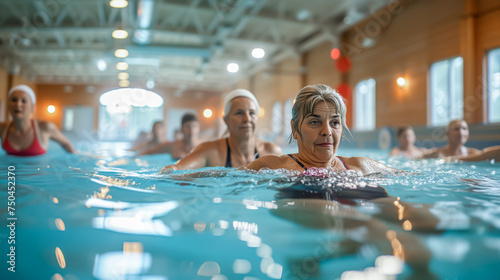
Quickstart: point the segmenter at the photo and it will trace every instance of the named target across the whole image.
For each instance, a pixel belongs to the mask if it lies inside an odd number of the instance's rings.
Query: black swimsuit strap
[[[225,167],[232,167],[231,160],[231,155],[230,157],[231,152],[230,147],[228,142],[228,138],[226,138],[227,151],[227,155]]]
[[[232,167],[231,158],[231,152],[228,140],[228,138],[226,138],[227,151],[227,155],[225,167]],[[259,158],[259,154],[255,146],[255,152],[254,150],[255,155],[255,159],[257,159]]]
[[[303,163],[302,163],[292,155],[290,154],[287,155],[289,156],[297,162],[297,164],[303,168],[304,168],[305,171],[307,171],[307,169]]]

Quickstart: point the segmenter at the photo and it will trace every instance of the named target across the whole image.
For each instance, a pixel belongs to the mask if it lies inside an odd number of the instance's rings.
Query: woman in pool
[[[6,122],[0,123],[0,135],[2,139],[2,147],[8,155],[25,156],[35,156],[45,154],[49,144],[49,140],[51,139],[59,143],[67,152],[72,153],[76,152],[72,144],[57,127],[53,123],[45,121],[40,121],[32,118],[31,116],[34,110],[34,106],[36,102],[36,98],[32,89],[26,85],[19,85],[12,88],[8,93],[8,111],[12,118],[12,122]]]
[[[181,133],[182,135],[180,139],[177,139],[173,142],[163,142],[141,152],[140,155],[154,154],[163,153],[168,153],[175,159],[180,159],[184,157],[192,151],[200,142],[199,137],[199,123],[195,115],[190,113],[186,113],[182,118],[181,123]]]
[[[413,128],[410,126],[406,126],[398,129],[397,133],[397,137],[399,141],[399,146],[392,149],[389,155],[392,156],[402,156],[409,159],[423,157],[421,156],[428,150],[424,148],[420,148],[415,146],[415,134]]]
[[[161,143],[165,142],[165,130],[164,125],[162,121],[156,121],[153,125],[151,133],[151,139],[147,141],[138,144],[131,148],[130,147],[130,151],[145,151]]]
[[[325,84],[305,86],[297,95],[292,110],[292,118],[291,122],[292,130],[290,141],[297,139],[298,153],[279,156],[271,155],[260,158],[247,165],[247,169],[259,170],[263,168],[278,169],[283,168],[298,171],[306,171],[312,167],[321,168],[330,168],[334,171],[352,170],[363,175],[382,172],[396,172],[397,170],[388,167],[374,160],[364,157],[347,157],[335,156],[344,133],[348,130],[346,123],[346,107],[342,97],[334,90]]]
[[[189,154],[174,165],[164,167],[161,172],[165,172],[168,170],[177,170],[194,169],[219,166],[226,167],[243,167],[259,157],[269,155],[282,154],[281,148],[274,143],[262,141],[255,136],[255,130],[260,107],[254,95],[248,91],[243,89],[238,89],[229,93],[225,98],[224,115],[223,119],[228,128],[229,137],[203,143],[199,145]]]
[[[450,122],[447,128],[446,135],[448,139],[448,145],[442,147],[431,149],[430,151],[423,155],[423,158],[433,158],[456,157],[464,157],[478,155],[480,152],[480,150],[474,148],[466,147],[465,145],[467,141],[469,136],[469,132],[468,125],[464,120],[459,119],[455,119]]]

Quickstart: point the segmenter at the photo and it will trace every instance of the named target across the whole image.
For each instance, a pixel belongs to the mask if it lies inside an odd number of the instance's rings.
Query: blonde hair
[[[293,133],[296,132],[302,137],[301,133],[299,128],[307,115],[312,114],[315,106],[321,102],[325,102],[332,103],[337,111],[341,116],[341,123],[343,128],[342,137],[345,137],[345,131],[350,132],[346,124],[346,115],[347,109],[345,104],[345,100],[338,92],[327,85],[321,84],[309,85],[301,89],[295,98],[295,102],[292,108],[292,119],[293,123],[292,128],[292,133],[289,138],[289,143],[293,142]]]

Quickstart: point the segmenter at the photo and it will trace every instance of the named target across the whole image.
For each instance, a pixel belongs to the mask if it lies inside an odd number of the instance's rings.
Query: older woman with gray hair
[[[297,94],[292,110],[292,118],[291,122],[292,132],[290,140],[296,139],[298,147],[298,153],[279,156],[272,155],[260,158],[247,165],[247,169],[259,170],[264,168],[275,169],[283,168],[298,171],[306,171],[311,168],[330,168],[334,171],[354,170],[359,174],[364,175],[386,171],[395,172],[396,170],[388,167],[374,160],[364,157],[342,157],[336,155],[344,133],[349,132],[346,123],[346,107],[343,99],[337,92],[327,85],[307,85]]]
[[[173,170],[179,170],[194,169],[219,166],[224,167],[243,167],[260,156],[276,154],[282,154],[281,148],[277,145],[271,142],[262,141],[255,136],[255,131],[260,107],[257,100],[253,94],[247,90],[243,89],[237,89],[226,95],[224,101],[224,115],[223,119],[228,128],[229,136],[224,138],[200,144],[189,154],[174,165],[164,167],[160,172],[167,172]]]

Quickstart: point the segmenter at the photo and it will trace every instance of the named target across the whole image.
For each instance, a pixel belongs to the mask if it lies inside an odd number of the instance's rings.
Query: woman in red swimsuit
[[[397,170],[388,167],[374,160],[364,157],[342,157],[336,155],[343,133],[348,130],[346,123],[346,107],[342,97],[334,90],[328,86],[319,84],[304,87],[297,95],[292,110],[292,134],[289,140],[296,139],[299,153],[280,156],[268,156],[260,158],[247,165],[248,169],[259,170],[263,168],[278,169],[282,168],[299,171],[307,171],[310,167],[323,168],[330,168],[337,171],[353,170],[360,174],[365,175],[382,172],[396,172]]]
[[[7,105],[8,111],[12,118],[12,122],[6,122],[0,123],[0,135],[2,142],[2,147],[8,155],[25,156],[35,156],[45,154],[47,150],[50,138],[57,142],[69,153],[75,153],[76,151],[71,143],[53,123],[44,121],[39,121],[31,118],[36,102],[36,98],[34,92],[29,86],[23,85],[19,85],[12,88],[9,92]]]

